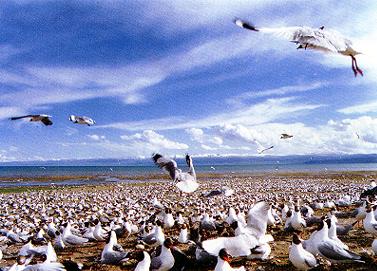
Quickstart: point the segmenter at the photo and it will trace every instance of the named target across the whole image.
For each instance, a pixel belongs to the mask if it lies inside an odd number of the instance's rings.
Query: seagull
[[[318,266],[318,262],[314,255],[304,249],[302,245],[298,235],[294,233],[292,243],[289,249],[289,259],[291,262],[297,269],[306,271],[315,267]]]
[[[171,238],[167,238],[164,242],[161,249],[161,253],[158,257],[152,258],[151,265],[151,270],[162,271],[167,271],[171,269],[174,266],[175,260],[172,254],[171,249],[172,248],[174,244],[172,239]]]
[[[130,258],[134,258],[139,262],[134,270],[137,271],[149,271],[150,269],[151,259],[149,254],[145,251],[136,251],[132,253],[130,253]]]
[[[95,124],[96,123],[93,119],[89,117],[83,116],[70,115],[69,120],[73,122],[73,123],[86,125],[91,126]]]
[[[161,168],[165,169],[169,174],[172,180],[176,182],[176,186],[183,192],[188,193],[192,193],[197,189],[199,185],[196,180],[196,174],[193,165],[191,156],[187,154],[185,158],[187,164],[189,168],[189,172],[183,172],[179,169],[178,169],[176,161],[165,157],[160,154],[156,153],[157,154],[153,154],[152,158],[156,165],[157,165]]]
[[[337,53],[346,56],[350,56],[352,60],[352,67],[355,77],[359,74],[363,77],[363,71],[358,66],[355,56],[361,53],[352,48],[352,42],[348,39],[344,37],[339,33],[337,31],[325,29],[323,26],[319,28],[313,28],[304,26],[300,27],[298,26],[274,28],[257,28],[253,25],[238,18],[233,21],[239,27],[250,30],[265,33],[270,33],[287,38],[292,42],[299,45],[296,49],[310,49],[327,52]]]
[[[314,240],[314,244],[316,249],[320,255],[326,258],[332,262],[353,261],[357,262],[364,263],[361,256],[345,248],[337,242],[329,238],[329,233],[328,235],[329,230],[328,225],[331,224],[331,220],[323,221],[319,228],[315,236]]]
[[[366,210],[366,216],[363,221],[363,225],[366,232],[369,233],[376,235],[377,233],[377,222],[375,218],[374,213],[370,207],[369,206]]]
[[[110,237],[109,236],[108,241],[103,250],[101,254],[101,257],[100,262],[104,264],[114,264],[114,265],[118,264],[123,261],[127,260],[128,253],[127,252],[119,251],[114,250],[114,246],[117,245],[116,236],[115,238],[115,233]]]
[[[9,119],[14,120],[16,120],[24,118],[29,118],[31,122],[36,122],[41,121],[44,125],[48,126],[53,124],[53,123],[50,118],[51,118],[51,116],[43,114],[39,114],[35,115],[28,115],[17,117],[13,117]]]
[[[238,268],[232,268],[229,263],[230,259],[231,261],[232,256],[228,254],[225,248],[221,249],[218,255],[217,262],[217,263],[214,270],[217,271],[233,271],[231,270],[238,271],[243,271],[247,270],[242,266]]]
[[[266,148],[259,144],[258,143],[259,147],[257,150],[258,154],[262,154],[264,152],[273,148],[275,147],[273,146],[271,146]]]
[[[281,135],[280,139],[288,139],[293,137],[293,135],[289,135],[289,134],[284,133],[282,134]]]

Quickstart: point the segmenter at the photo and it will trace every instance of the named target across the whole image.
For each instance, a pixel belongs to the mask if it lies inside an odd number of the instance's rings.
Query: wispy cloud
[[[307,112],[323,106],[319,104],[299,103],[293,98],[289,97],[290,98],[271,99],[235,110],[226,112],[222,112],[198,119],[189,119],[186,117],[181,116],[171,118],[153,119],[143,121],[111,123],[107,125],[97,126],[97,128],[110,128],[128,130],[144,130],[148,129],[159,130],[182,129],[197,128],[204,128],[228,124],[234,124],[255,125],[289,117],[295,114],[303,114]]]
[[[228,99],[227,100],[228,103],[237,105],[241,104],[246,101],[251,99],[267,97],[272,96],[282,96],[288,94],[296,94],[300,92],[304,92],[316,89],[318,89],[326,85],[326,83],[322,82],[314,82],[314,83],[294,85],[284,86],[276,88],[263,90],[258,90],[246,92]]]
[[[338,112],[345,114],[361,114],[371,112],[377,112],[377,101],[375,101],[373,102],[365,103],[351,106],[343,108],[338,110]]]
[[[155,132],[156,131],[150,130],[145,130],[141,133],[137,133],[133,135],[130,136],[126,135],[121,136],[121,140],[122,139],[131,143],[141,145],[139,146],[143,148],[149,150],[166,149],[184,150],[189,148],[187,144],[176,142],[168,139],[162,135]]]

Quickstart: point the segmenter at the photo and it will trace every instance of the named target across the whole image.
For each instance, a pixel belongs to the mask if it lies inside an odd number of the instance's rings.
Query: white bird
[[[151,265],[151,270],[162,271],[167,271],[171,269],[174,266],[175,260],[172,254],[171,249],[173,246],[173,242],[171,238],[167,238],[164,242],[161,248],[161,252],[159,256],[152,258]]]
[[[366,216],[363,221],[363,225],[366,232],[376,235],[377,233],[377,222],[374,215],[374,212],[372,212],[371,208],[368,207],[366,210]]]
[[[318,266],[318,262],[314,255],[304,249],[299,238],[297,234],[294,234],[293,237],[292,243],[289,249],[289,259],[294,266],[299,270],[301,270],[305,271],[313,268],[317,266]]]
[[[73,123],[86,125],[91,126],[95,124],[96,123],[93,119],[89,117],[83,116],[70,115],[69,120],[73,122]]]
[[[251,250],[260,244],[256,237],[248,233],[244,233],[233,237],[220,237],[213,239],[209,239],[202,242],[202,246],[205,251],[214,256],[218,255],[221,249],[225,248],[228,252],[228,253],[234,257],[248,256],[251,254]]]
[[[295,206],[295,208],[292,217],[291,222],[290,220],[291,225],[294,229],[299,231],[306,227],[306,222],[304,218],[302,218],[301,213],[298,206]]]
[[[327,52],[337,53],[346,56],[350,56],[352,60],[352,69],[356,77],[359,73],[363,77],[363,71],[358,66],[355,56],[362,53],[355,51],[352,47],[352,42],[348,39],[344,37],[339,33],[337,31],[325,29],[323,26],[319,28],[313,28],[304,26],[300,27],[296,26],[292,27],[268,28],[257,28],[251,24],[240,19],[235,19],[234,22],[239,27],[254,31],[259,31],[262,33],[269,33],[284,37],[290,40],[290,41],[299,45],[296,49],[310,49]]]
[[[329,238],[328,231],[328,224],[332,224],[330,220],[322,221],[322,222],[318,230],[315,235],[314,242],[315,250],[322,256],[326,258],[332,262],[353,261],[359,262],[363,262],[360,255],[358,255],[340,245],[335,241]]]
[[[126,260],[128,255],[128,253],[127,252],[119,251],[114,250],[114,246],[118,245],[117,244],[117,242],[114,231],[113,233],[112,231],[111,237],[110,237],[101,254],[101,260],[100,258],[101,263],[106,264],[118,264],[122,261]]]
[[[149,253],[145,251],[138,251],[134,253],[138,254],[136,256],[136,260],[138,260],[138,263],[134,271],[149,271],[151,263],[151,259]]]
[[[191,193],[195,191],[199,186],[196,180],[196,174],[193,165],[191,156],[187,154],[185,158],[186,158],[186,162],[189,168],[189,172],[183,172],[177,167],[177,163],[172,159],[167,158],[157,153],[152,156],[152,158],[155,164],[167,171],[174,182],[177,182],[176,185],[181,191],[187,193]]]
[[[243,271],[247,270],[243,266],[238,268],[232,268],[229,263],[232,257],[228,253],[226,249],[224,248],[220,250],[217,259],[217,263],[214,270],[217,271]]]
[[[188,230],[186,224],[183,224],[179,227],[181,227],[180,233],[178,238],[178,242],[181,243],[187,243],[189,241],[188,234]]]
[[[164,228],[172,228],[174,226],[175,222],[175,221],[172,214],[172,210],[170,208],[166,208],[163,219],[163,222]]]
[[[41,121],[44,125],[48,126],[53,124],[53,123],[50,118],[51,118],[51,116],[43,114],[37,114],[35,115],[28,115],[16,117],[12,117],[11,120],[16,120],[24,118],[29,118],[31,122],[36,122]]]
[[[71,226],[69,221],[63,231],[62,238],[62,239],[65,244],[72,245],[81,245],[89,241],[88,240],[88,239],[75,235],[72,234],[71,230]]]

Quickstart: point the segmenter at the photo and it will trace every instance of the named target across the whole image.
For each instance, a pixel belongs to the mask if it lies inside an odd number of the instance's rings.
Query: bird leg
[[[308,43],[306,43],[305,46],[305,51],[307,49]]]
[[[352,68],[355,76],[356,78],[357,74],[361,74],[359,75],[363,76],[363,71],[358,67],[356,58],[355,57],[351,55],[352,61]]]
[[[355,67],[355,60],[354,56],[351,56],[352,60],[352,69],[354,73],[355,78],[357,75],[357,71]]]

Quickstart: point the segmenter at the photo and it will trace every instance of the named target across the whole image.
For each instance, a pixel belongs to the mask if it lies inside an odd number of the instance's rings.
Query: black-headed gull
[[[253,25],[240,19],[235,19],[234,22],[239,27],[254,31],[273,34],[287,38],[290,41],[299,45],[296,49],[310,49],[327,52],[337,53],[346,56],[350,56],[352,60],[352,69],[356,77],[359,73],[363,77],[363,71],[358,66],[355,56],[361,53],[353,49],[351,41],[340,34],[337,31],[326,29],[323,26],[319,28],[314,28],[303,26],[284,27],[276,28],[257,28]]]

